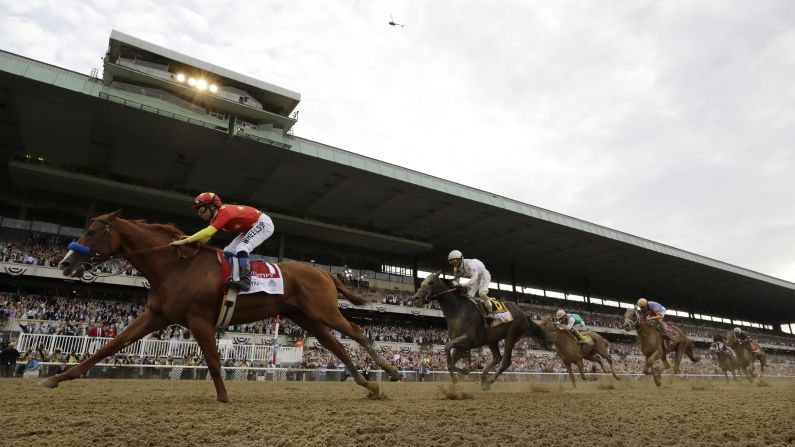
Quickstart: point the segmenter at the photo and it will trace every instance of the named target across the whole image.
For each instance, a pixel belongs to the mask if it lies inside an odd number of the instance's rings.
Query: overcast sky
[[[89,1],[73,2],[0,0],[0,48],[87,74],[101,63],[111,28],[300,93],[302,97],[295,134],[318,141],[795,282],[795,1],[778,1],[502,1],[232,1],[224,2],[148,1]],[[389,26],[390,14],[405,28]]]

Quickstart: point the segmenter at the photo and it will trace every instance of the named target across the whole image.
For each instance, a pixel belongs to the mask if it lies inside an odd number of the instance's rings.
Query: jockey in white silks
[[[468,297],[473,298],[477,297],[483,302],[487,315],[487,319],[493,319],[493,315],[489,315],[492,311],[488,296],[489,285],[491,281],[491,275],[480,260],[476,259],[464,259],[462,253],[458,250],[452,250],[448,256],[448,262],[454,267],[454,274],[453,285],[458,286],[460,277],[471,279],[466,285]]]

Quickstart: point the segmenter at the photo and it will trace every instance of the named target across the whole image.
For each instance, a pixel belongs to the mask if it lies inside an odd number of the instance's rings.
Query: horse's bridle
[[[634,329],[636,329],[640,321],[640,317],[638,312],[637,310],[633,310],[633,311],[635,318],[634,320],[625,317],[625,321],[627,321],[630,323],[630,327]]]
[[[104,241],[108,249],[108,253],[110,253],[110,238],[113,227],[113,223],[100,218],[96,218],[92,220],[97,220],[105,225],[104,230],[100,236],[94,237],[90,245],[86,246],[75,241],[68,244],[68,249],[78,253],[89,257],[85,263],[90,265],[102,262],[113,256],[109,254],[104,256],[100,253],[99,245]]]
[[[82,264],[86,264],[92,268],[96,265],[109,259],[113,256],[110,245],[114,222],[99,218],[94,218],[93,221],[98,221],[105,225],[101,235],[94,238],[88,247],[75,241],[68,244],[68,249],[77,253],[90,257]],[[139,250],[119,254],[119,256],[128,257],[128,256],[170,247],[167,243],[166,245],[151,247]],[[99,247],[104,241],[108,254],[102,255]],[[180,252],[178,247],[174,247],[177,251],[180,257],[185,258],[186,256]],[[95,276],[113,276],[117,274],[115,273],[108,275],[98,275],[94,272],[90,273]],[[199,251],[200,247],[198,246],[195,255]]]

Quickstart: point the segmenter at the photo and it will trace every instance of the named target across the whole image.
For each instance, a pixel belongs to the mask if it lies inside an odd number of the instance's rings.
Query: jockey
[[[733,331],[735,338],[738,343],[742,343],[746,345],[750,349],[752,349],[751,339],[750,335],[745,332],[739,327],[735,327]]]
[[[491,275],[485,267],[483,263],[477,259],[464,259],[461,251],[457,250],[452,250],[448,256],[448,262],[454,267],[454,273],[453,286],[459,286],[459,277],[471,278],[467,285],[467,294],[469,298],[475,298],[476,293],[483,304],[486,311],[486,320],[493,320],[494,316],[489,314],[492,312],[488,296],[489,285],[491,281]]]
[[[561,309],[556,312],[556,326],[559,328],[567,331],[573,335],[579,344],[586,344],[587,342],[578,331],[577,328],[585,328],[584,322],[581,316],[575,313],[568,314],[565,310]]]
[[[202,219],[209,223],[207,227],[190,236],[170,243],[175,246],[194,242],[207,243],[214,234],[220,229],[239,234],[224,249],[224,253],[231,254],[237,258],[239,267],[239,280],[235,281],[230,278],[227,286],[234,289],[245,291],[250,290],[251,282],[248,254],[274,233],[274,226],[270,217],[255,208],[242,205],[223,204],[219,196],[209,191],[196,196],[192,207]]]
[[[713,340],[716,344],[717,352],[723,352],[727,354],[732,360],[735,359],[735,355],[734,351],[730,348],[726,342],[725,336],[722,334],[716,334],[713,336]]]
[[[660,304],[653,301],[649,301],[645,298],[639,298],[637,302],[637,307],[640,309],[641,317],[644,318],[659,329],[665,339],[672,341],[668,334],[667,325],[662,321],[666,313],[666,309]]]

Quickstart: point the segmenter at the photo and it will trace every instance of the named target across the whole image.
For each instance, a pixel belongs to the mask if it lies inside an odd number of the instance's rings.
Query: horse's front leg
[[[493,344],[488,346],[492,354],[492,360],[481,372],[481,387],[485,387],[490,373],[493,368],[501,362],[502,358],[499,348],[497,344]]]
[[[225,387],[221,373],[221,361],[214,335],[214,327],[212,322],[200,317],[194,317],[188,321],[189,329],[196,340],[201,350],[216,389],[218,401],[228,403],[229,399],[227,391]]]
[[[454,339],[448,341],[445,346],[445,350],[448,364],[448,371],[451,376],[451,381],[455,384],[455,378],[454,373],[457,372],[464,374],[468,373],[470,371],[464,371],[456,367],[455,363],[458,357],[458,350],[465,347],[468,339],[467,335],[462,335]]]
[[[99,349],[87,359],[61,373],[43,380],[38,385],[49,388],[56,388],[60,382],[75,379],[81,376],[90,368],[100,361],[109,356],[114,354],[129,345],[135,342],[144,336],[156,330],[162,329],[168,325],[169,321],[162,316],[154,313],[148,307],[145,312],[128,325],[127,328]]]

